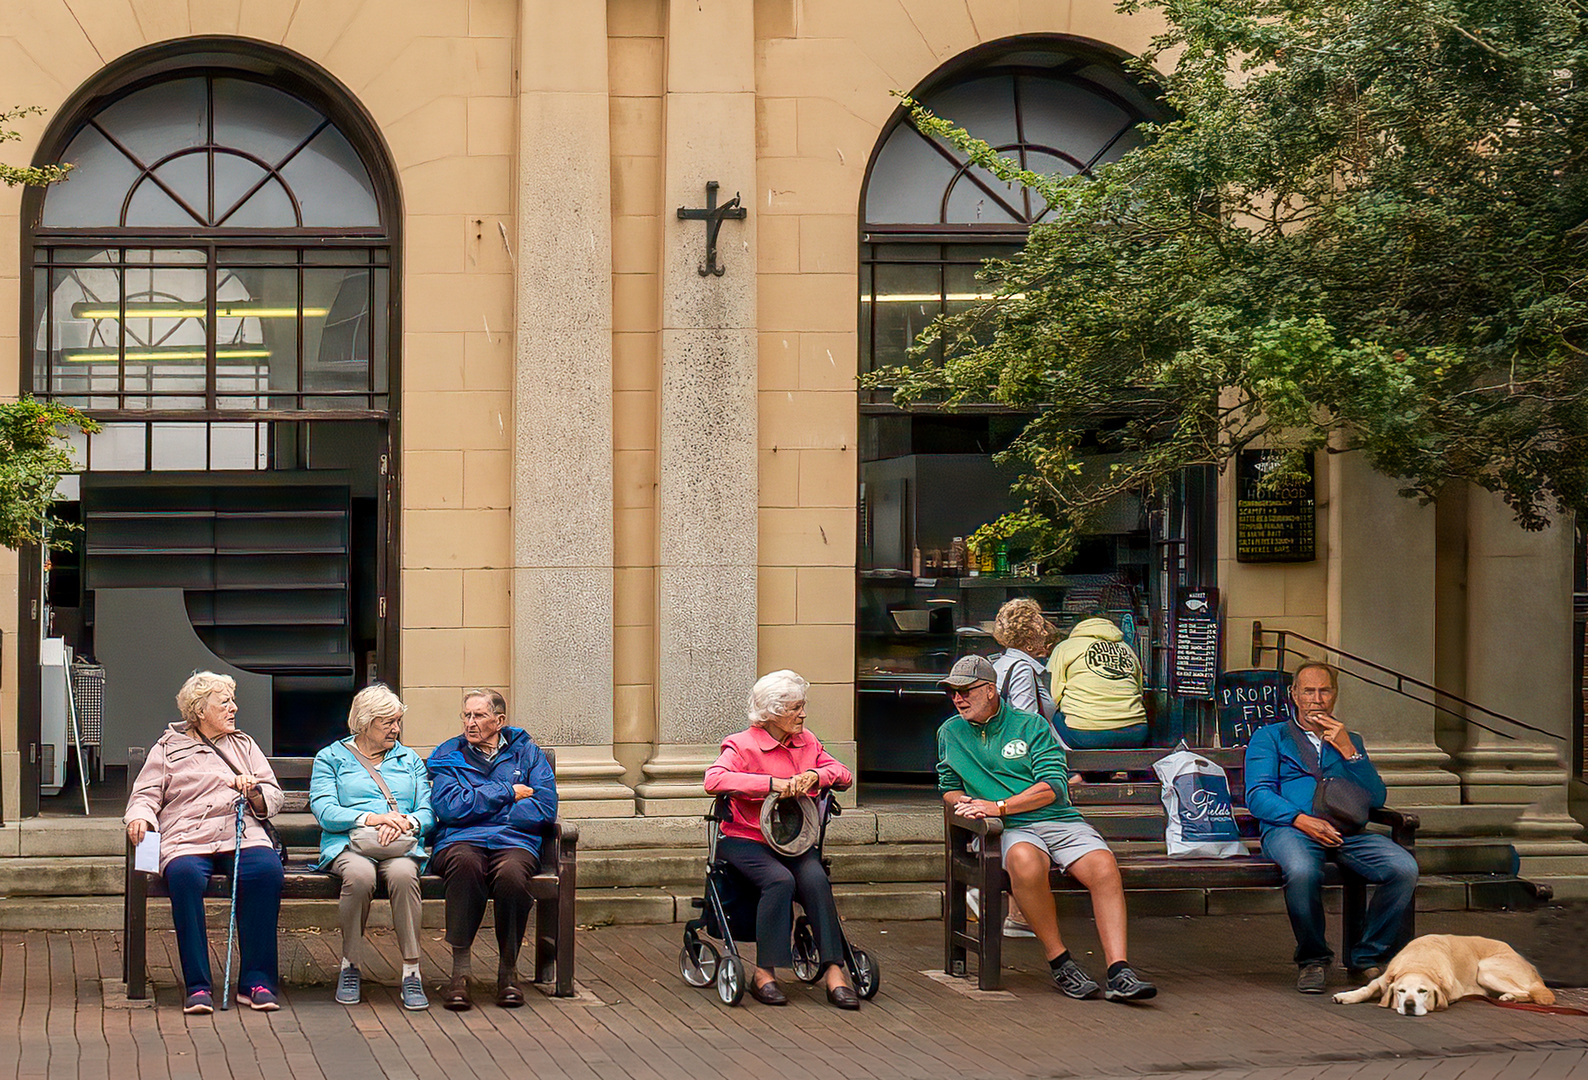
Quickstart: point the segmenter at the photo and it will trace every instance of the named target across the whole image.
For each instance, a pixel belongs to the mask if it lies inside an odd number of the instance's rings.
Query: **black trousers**
[[[533,906],[528,884],[538,870],[538,857],[519,848],[489,849],[466,843],[454,843],[443,848],[432,857],[430,869],[445,881],[445,941],[454,948],[471,946],[478,932],[488,899],[495,902],[495,929],[501,965],[515,965]]]
[[[793,961],[791,944],[793,921],[792,903],[797,899],[813,927],[820,966],[844,963],[843,940],[831,885],[814,848],[797,857],[782,856],[763,843],[736,837],[721,837],[717,851],[757,889],[759,895],[756,920],[757,964],[763,968],[789,967]]]

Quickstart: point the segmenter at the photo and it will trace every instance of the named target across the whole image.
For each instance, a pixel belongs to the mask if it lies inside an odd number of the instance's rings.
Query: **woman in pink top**
[[[756,929],[758,966],[750,988],[751,996],[768,1005],[785,1005],[788,1000],[776,983],[775,968],[792,965],[792,903],[798,900],[812,926],[828,1000],[841,1009],[858,1009],[858,997],[849,980],[844,961],[843,940],[830,883],[814,847],[795,858],[782,855],[767,845],[759,826],[761,805],[769,793],[792,798],[823,788],[846,789],[854,780],[849,769],[829,755],[815,735],[805,730],[807,681],[792,671],[782,670],[761,677],[750,690],[748,706],[749,729],[725,738],[719,759],[706,770],[704,786],[711,794],[733,794],[731,820],[723,824],[718,851],[758,892]]]

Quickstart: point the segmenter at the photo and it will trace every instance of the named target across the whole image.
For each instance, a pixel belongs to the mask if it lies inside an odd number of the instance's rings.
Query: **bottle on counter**
[[[967,561],[967,549],[964,538],[960,536],[952,538],[948,559],[948,570],[951,575],[956,577],[964,575]]]
[[[1006,542],[999,541],[994,550],[994,573],[999,576],[1009,576],[1010,566]]]
[[[923,576],[922,553],[920,547],[917,545],[912,547],[912,562],[911,567],[913,576],[919,578]]]
[[[994,570],[994,553],[991,544],[982,547],[978,552],[978,562],[980,572],[985,575],[991,575]]]

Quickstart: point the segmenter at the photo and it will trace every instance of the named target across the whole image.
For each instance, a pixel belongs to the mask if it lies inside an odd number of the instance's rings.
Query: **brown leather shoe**
[[[772,1006],[782,1006],[788,1004],[788,999],[774,980],[769,980],[759,985],[752,984],[750,991],[751,996],[756,1000],[764,1004]]]
[[[444,1008],[453,1011],[469,1011],[472,1007],[472,1003],[469,993],[466,979],[460,978],[453,978],[442,991],[442,1001]]]
[[[496,1003],[501,1008],[515,1008],[522,1007],[525,1003],[525,998],[521,989],[511,981],[498,983]]]
[[[859,1010],[859,998],[857,992],[849,986],[839,985],[829,987],[826,992],[827,1000],[839,1009],[848,1010]]]

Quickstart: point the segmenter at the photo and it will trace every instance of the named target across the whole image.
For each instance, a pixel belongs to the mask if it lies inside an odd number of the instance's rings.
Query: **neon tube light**
[[[125,318],[204,318],[209,315],[205,306],[161,303],[127,303],[124,315],[116,307],[80,302],[72,305],[71,312],[73,318],[95,320]],[[296,318],[300,310],[293,307],[267,307],[244,304],[218,304],[215,313],[217,318]],[[303,308],[302,316],[324,318],[329,313],[327,308]]]
[[[125,359],[129,362],[154,363],[169,361],[201,361],[206,359],[207,353],[202,349],[175,348],[168,350],[127,351]],[[120,356],[115,348],[94,350],[80,350],[62,353],[62,361],[78,363],[116,362]],[[217,349],[216,360],[267,359],[273,354],[267,349]]]

